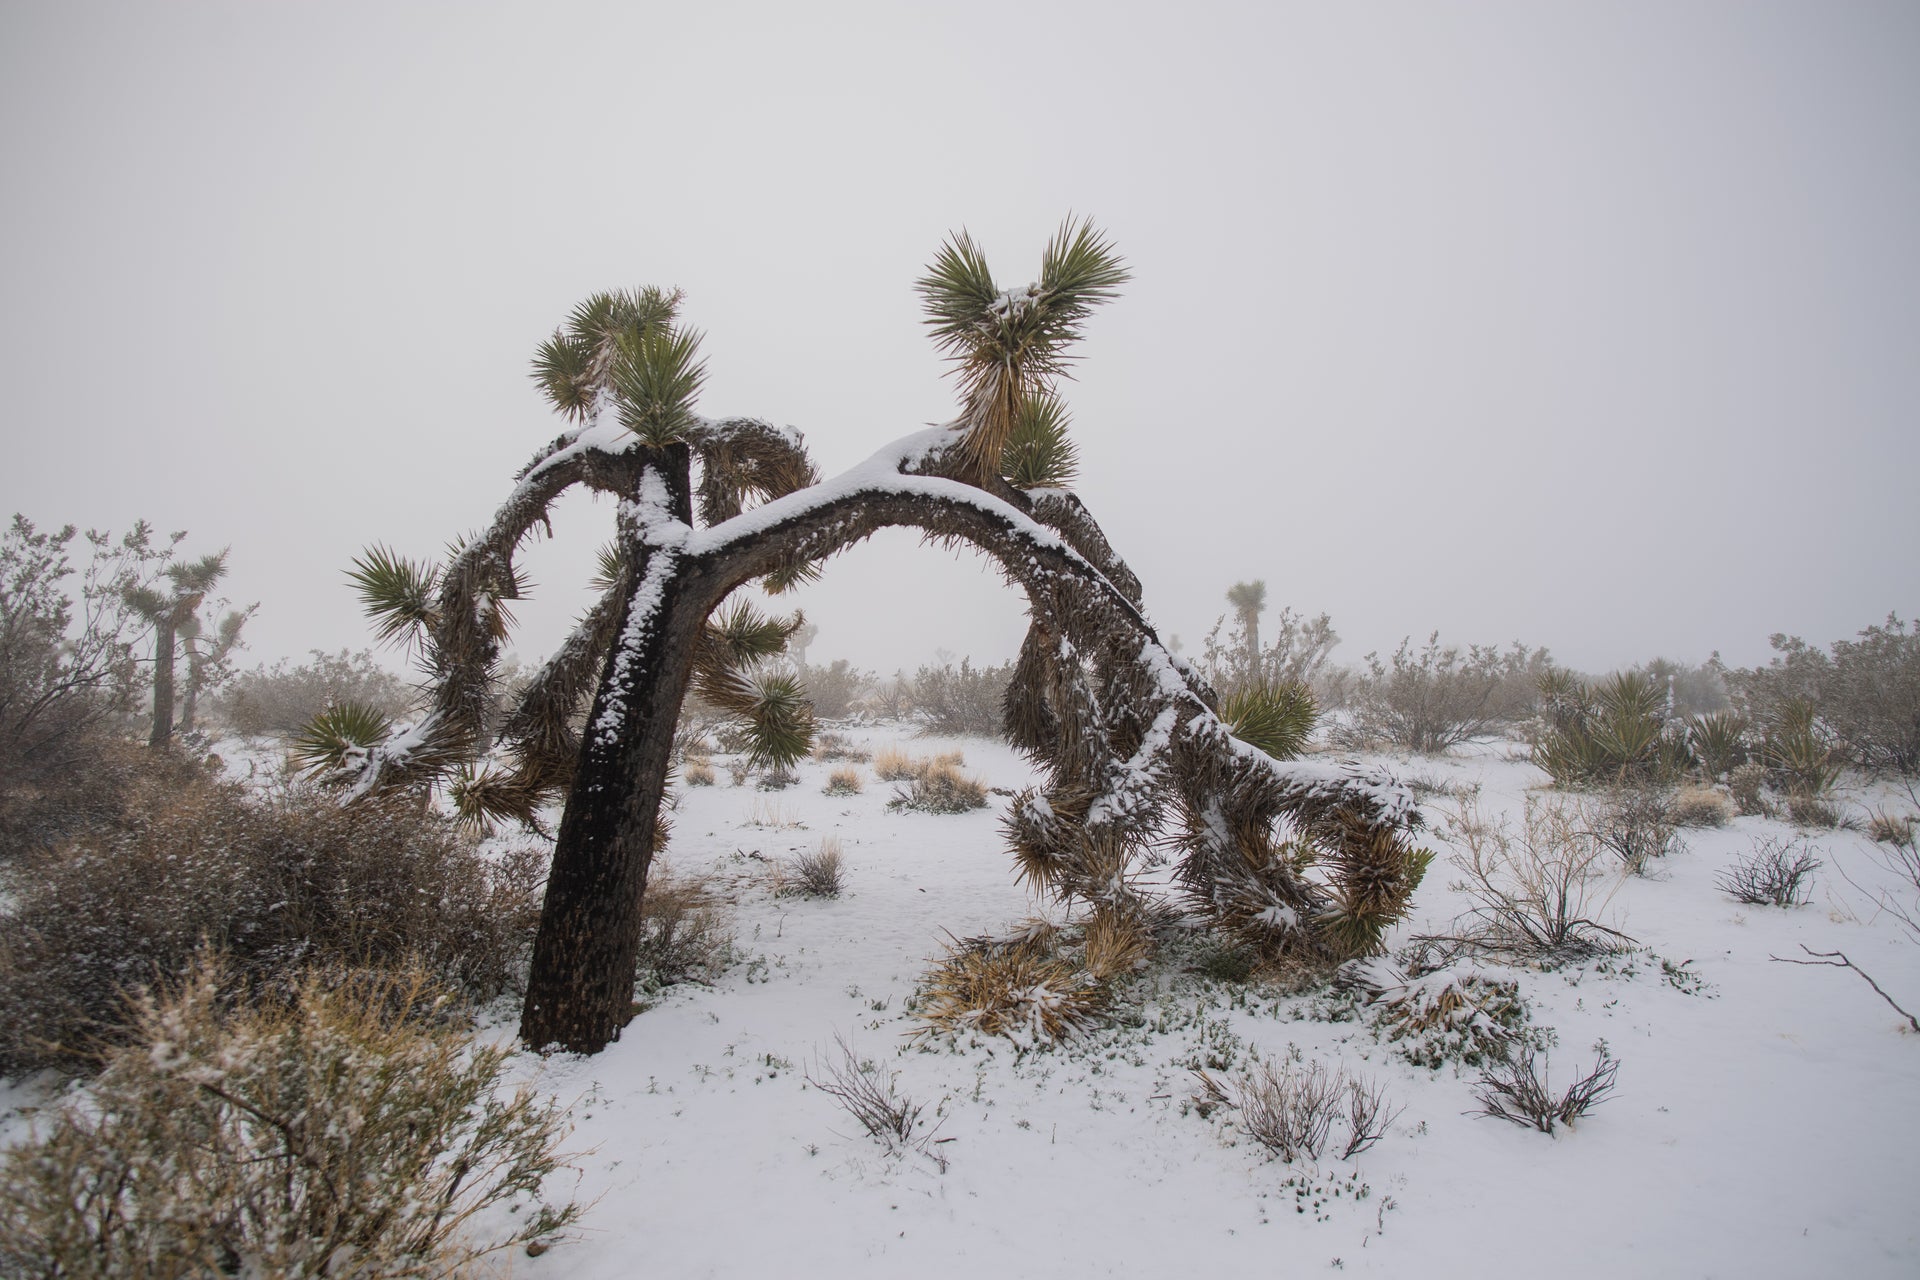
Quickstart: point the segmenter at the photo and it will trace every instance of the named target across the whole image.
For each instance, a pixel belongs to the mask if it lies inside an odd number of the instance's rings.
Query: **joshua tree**
[[[154,627],[155,637],[151,747],[166,747],[174,729],[176,639],[184,625],[188,627],[208,593],[226,573],[227,549],[192,562],[174,562],[164,572],[172,590],[164,593],[150,586],[133,587],[125,596],[131,608]]]
[[[818,636],[819,628],[811,622],[802,622],[787,638],[787,651],[798,666],[805,668],[807,650]]]
[[[650,290],[590,298],[535,356],[534,379],[573,427],[533,457],[491,524],[439,569],[376,548],[355,570],[365,601],[386,635],[415,640],[431,684],[426,715],[402,730],[343,706],[311,727],[304,748],[317,771],[356,791],[450,779],[454,801],[469,813],[528,818],[547,797],[566,795],[520,1030],[528,1044],[597,1052],[629,1019],[647,866],[658,844],[676,717],[688,687],[748,718],[761,760],[793,760],[807,749],[812,724],[791,686],[755,663],[779,648],[794,627],[726,602],[754,581],[776,593],[883,526],[906,526],[984,550],[1027,597],[1031,623],[1004,706],[1007,734],[1049,771],[1047,785],[1016,798],[1004,822],[1020,874],[1037,890],[1084,903],[1096,921],[1144,938],[1163,912],[1133,881],[1136,858],[1168,837],[1181,847],[1180,879],[1195,906],[1261,948],[1332,960],[1370,951],[1401,912],[1425,861],[1406,839],[1418,817],[1406,789],[1359,766],[1280,761],[1296,738],[1267,736],[1273,717],[1223,721],[1208,683],[1166,649],[1142,611],[1140,585],[1066,483],[1074,461],[1055,388],[1087,318],[1128,276],[1106,239],[1085,223],[1065,225],[1046,249],[1037,283],[1001,290],[968,235],[952,236],[918,285],[937,346],[954,361],[962,402],[955,422],[901,438],[834,480],[819,480],[797,433],[750,419],[710,420],[694,414],[698,336],[676,325],[679,294]],[[500,725],[487,724],[488,683],[508,620],[501,602],[519,595],[513,553],[562,492],[577,484],[616,495],[618,532],[600,597]],[[569,727],[590,695],[584,734]]]
[[[187,654],[187,675],[182,701],[179,729],[182,734],[190,733],[194,727],[200,694],[219,687],[231,674],[230,658],[235,649],[242,647],[239,634],[257,608],[257,604],[244,610],[229,611],[211,631],[198,612],[187,614],[177,629],[179,640]]]
[[[1242,632],[1244,649],[1248,657],[1248,670],[1257,670],[1260,661],[1259,618],[1265,607],[1267,591],[1264,580],[1237,583],[1228,590],[1226,598],[1237,617]]]

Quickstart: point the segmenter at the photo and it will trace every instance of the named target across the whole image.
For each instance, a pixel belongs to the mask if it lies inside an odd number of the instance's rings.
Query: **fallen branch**
[[[1772,961],[1808,966],[1838,967],[1852,970],[1870,985],[1873,990],[1905,1019],[1916,1033],[1920,1033],[1920,1020],[1897,1004],[1877,983],[1873,978],[1839,951],[1826,953],[1814,952],[1803,943],[1800,948],[1814,959],[1807,960],[1769,956]]]

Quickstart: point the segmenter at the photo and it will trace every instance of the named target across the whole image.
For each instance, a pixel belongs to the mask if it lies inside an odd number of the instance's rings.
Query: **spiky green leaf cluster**
[[[1114,297],[1129,275],[1112,244],[1087,219],[1076,224],[1069,218],[1045,249],[1039,280],[1022,288],[1001,291],[995,284],[980,249],[964,230],[954,235],[940,248],[926,275],[916,283],[936,346],[951,360],[960,386],[968,450],[982,476],[996,472],[1024,400],[1048,390],[1071,362],[1066,350],[1082,336],[1084,324],[1094,307]]]
[[[552,405],[569,418],[583,422],[610,400],[622,424],[652,446],[680,439],[693,420],[691,405],[705,374],[697,355],[700,335],[674,326],[682,294],[649,286],[637,291],[612,291],[595,294],[576,307],[566,323],[535,351],[532,378]]]
[[[1548,730],[1534,750],[1535,762],[1552,776],[1557,786],[1569,787],[1665,780],[1678,776],[1693,763],[1685,732],[1666,721],[1664,692],[1644,673],[1625,671],[1592,686],[1560,679],[1542,682],[1547,699]]]
[[[748,678],[754,697],[747,717],[750,765],[784,767],[807,757],[812,750],[814,730],[812,706],[798,677],[786,672],[763,670]]]
[[[347,575],[361,596],[364,611],[373,622],[377,636],[384,643],[411,645],[436,619],[436,599],[440,578],[439,567],[428,562],[410,560],[382,545],[376,545],[355,560]]]
[[[1219,714],[1234,736],[1281,760],[1296,758],[1305,750],[1318,716],[1317,704],[1310,690],[1299,684],[1258,682],[1230,694],[1221,703]]]
[[[1024,399],[1002,452],[1000,470],[1004,478],[1017,488],[1026,489],[1067,487],[1077,476],[1077,449],[1068,435],[1069,416],[1063,402],[1053,392],[1043,392]]]
[[[296,735],[291,746],[291,755],[303,770],[322,773],[337,770],[370,751],[387,737],[393,727],[391,719],[379,710],[368,705],[344,701],[327,707]]]

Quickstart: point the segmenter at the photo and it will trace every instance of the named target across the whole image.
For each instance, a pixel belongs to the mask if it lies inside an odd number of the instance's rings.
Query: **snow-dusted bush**
[[[830,772],[829,779],[823,790],[825,795],[844,796],[859,794],[863,788],[862,778],[858,770],[852,767],[836,768]]]
[[[1024,1044],[1053,1042],[1092,1023],[1107,1005],[1107,988],[1061,947],[1058,931],[1040,925],[1009,939],[978,938],[956,943],[924,978],[914,1008],[934,1034],[953,1035],[975,1032],[1005,1036]]]
[[[43,1116],[0,1163],[0,1273],[21,1277],[146,1277],[152,1280],[221,1275],[305,1277],[434,1277],[458,1274],[487,1254],[553,1234],[573,1220],[578,1209],[542,1204],[542,1186],[558,1167],[566,1123],[558,1109],[526,1089],[500,1094],[510,1050],[475,1046],[443,1014],[448,998],[423,971],[309,973],[290,1000],[233,1008],[223,997],[236,976],[210,961],[197,966],[173,994],[138,1005],[131,1044],[112,1053],[90,1088]],[[489,1236],[472,1231],[483,1212],[509,1204],[529,1210]]]
[[[1684,850],[1685,846],[1678,836],[1671,806],[1671,794],[1652,787],[1622,789],[1611,793],[1598,804],[1592,818],[1592,830],[1597,839],[1620,859],[1627,870],[1636,875],[1646,874],[1652,861]]]
[[[928,763],[916,773],[904,789],[898,788],[888,807],[936,813],[959,813],[987,806],[987,790],[984,783],[961,772],[959,766],[944,759],[937,759]]]
[[[1689,786],[1676,793],[1668,803],[1668,815],[1674,825],[1683,828],[1715,828],[1724,826],[1734,817],[1732,804],[1716,789]]]
[[[1736,700],[1756,722],[1779,721],[1796,702],[1811,708],[1823,730],[1832,734],[1850,761],[1870,770],[1913,776],[1920,773],[1920,628],[1889,614],[1884,624],[1863,629],[1857,639],[1836,641],[1826,653],[1797,637],[1774,635],[1770,642],[1777,654],[1767,668],[1722,670]]]
[[[95,833],[57,851],[33,851],[5,869],[5,908],[0,913],[0,1071],[15,1073],[43,1066],[77,1067],[93,1045],[125,1034],[125,991],[179,978],[205,943],[226,950],[233,973],[249,985],[283,986],[311,964],[385,965],[411,956],[447,984],[474,998],[488,998],[519,983],[538,910],[545,861],[530,849],[496,860],[484,855],[450,823],[405,796],[377,797],[343,808],[334,797],[299,785],[261,796],[204,779],[153,802],[117,833]]]
[[[1382,962],[1374,960],[1362,980],[1372,994],[1370,1021],[1375,1033],[1411,1065],[1436,1069],[1448,1062],[1479,1066],[1508,1056],[1514,1042],[1531,1036],[1529,1007],[1520,994],[1517,981],[1469,966],[1444,968],[1412,978],[1396,972]]]
[[[853,740],[840,733],[827,732],[817,736],[813,751],[813,758],[822,762],[840,762],[865,763],[872,759],[872,754]]]
[[[1398,1113],[1379,1084],[1360,1076],[1348,1077],[1342,1068],[1330,1071],[1319,1061],[1303,1062],[1295,1055],[1278,1063],[1257,1059],[1248,1071],[1223,1089],[1204,1071],[1195,1072],[1217,1101],[1226,1101],[1236,1109],[1239,1128],[1286,1163],[1319,1160],[1337,1122],[1344,1122],[1348,1133],[1340,1158],[1351,1158],[1378,1142]]]
[[[1410,752],[1439,754],[1456,744],[1489,731],[1502,722],[1531,713],[1531,703],[1521,707],[1508,693],[1517,683],[1533,684],[1536,668],[1545,669],[1545,651],[1531,652],[1518,643],[1506,654],[1491,646],[1441,647],[1437,632],[1416,652],[1407,638],[1385,664],[1377,654],[1366,655],[1366,670],[1357,674],[1345,694],[1352,719],[1334,735],[1343,746],[1362,747],[1384,744]]]
[[[846,659],[838,659],[825,666],[803,666],[801,673],[802,684],[818,718],[830,720],[844,718],[855,711],[860,700],[877,680],[873,673],[856,669]]]
[[[802,852],[777,867],[774,889],[776,896],[793,896],[823,898],[839,898],[844,886],[844,870],[842,849],[836,839],[828,836],[817,849]]]
[[[923,666],[914,677],[911,696],[913,708],[929,733],[950,736],[975,736],[995,738],[1001,736],[1003,699],[1013,674],[1012,662],[974,669],[967,658],[958,665]]]
[[[406,680],[381,666],[370,651],[350,652],[344,649],[335,655],[313,649],[310,661],[294,666],[287,659],[238,674],[210,706],[213,716],[235,733],[295,735],[327,707],[347,703],[372,707],[394,721],[406,717],[415,693]]]

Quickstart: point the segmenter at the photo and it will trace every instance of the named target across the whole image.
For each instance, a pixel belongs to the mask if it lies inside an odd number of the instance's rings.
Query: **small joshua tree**
[[[226,549],[192,562],[176,562],[167,566],[165,574],[170,589],[165,592],[149,585],[131,589],[126,596],[129,606],[154,627],[153,713],[150,746],[166,747],[174,732],[176,646],[183,629],[199,633],[196,614],[213,587],[226,575]]]
[[[1181,848],[1180,882],[1198,907],[1254,946],[1332,961],[1378,949],[1383,931],[1403,912],[1422,863],[1406,837],[1418,818],[1411,794],[1383,774],[1348,765],[1283,762],[1245,739],[1260,721],[1284,744],[1298,735],[1299,708],[1269,715],[1257,698],[1227,719],[1207,681],[1168,651],[1142,611],[1140,585],[1079,499],[1065,487],[1075,464],[1056,390],[1087,319],[1128,277],[1119,257],[1090,223],[1067,224],[1047,247],[1036,283],[1003,290],[967,234],[952,236],[918,285],[936,345],[952,360],[962,399],[955,421],[899,439],[840,477],[820,480],[797,433],[751,419],[710,420],[695,414],[698,336],[678,324],[679,294],[652,289],[590,298],[535,355],[534,380],[572,427],[533,458],[489,527],[436,567],[375,549],[354,572],[370,611],[388,636],[417,644],[431,699],[423,719],[401,730],[342,706],[309,729],[305,751],[318,772],[355,791],[447,781],[465,811],[530,820],[544,800],[566,794],[520,1030],[528,1044],[598,1052],[630,1018],[641,901],[656,848],[678,714],[687,689],[746,718],[759,762],[786,765],[808,751],[813,724],[796,684],[764,665],[797,627],[727,601],[753,581],[776,594],[881,527],[904,526],[985,551],[1026,595],[1031,623],[1005,699],[1005,732],[1048,771],[1046,784],[1014,799],[1005,826],[1022,874],[1037,891],[1086,903],[1100,928],[1144,939],[1155,911],[1134,885],[1135,860],[1170,838]],[[488,722],[490,684],[520,585],[513,554],[564,491],[579,484],[617,497],[617,542],[605,558],[601,597],[499,725]],[[589,698],[584,734],[571,726]]]

